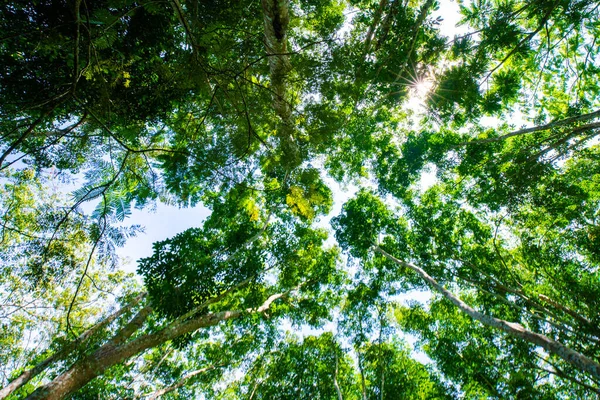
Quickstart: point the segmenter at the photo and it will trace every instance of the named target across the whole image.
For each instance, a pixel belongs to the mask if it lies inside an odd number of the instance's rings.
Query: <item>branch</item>
[[[6,386],[0,390],[0,400],[4,399],[38,375],[44,371],[51,364],[62,359],[78,346],[84,343],[95,334],[99,331],[104,328],[124,314],[145,298],[146,293],[144,292],[137,296],[129,303],[112,314],[100,321],[84,332],[79,337],[65,345],[59,350],[33,367],[23,372]]]
[[[30,125],[28,129],[8,147],[3,153],[0,157],[0,170],[4,169],[7,166],[2,166],[2,165],[6,159],[29,135],[47,116],[51,114],[51,113],[55,107],[54,107],[41,116]]]
[[[87,274],[90,265],[93,258],[94,253],[104,234],[106,230],[108,224],[106,218],[107,205],[105,193],[103,193],[104,207],[104,213],[102,229],[100,233],[94,242],[93,246],[88,257],[84,270],[78,283],[74,294],[69,305],[67,314],[66,319],[66,327],[67,333],[71,331],[70,318],[71,313],[78,294],[84,279]]]
[[[552,122],[544,125],[517,130],[498,137],[475,140],[460,143],[459,145],[477,145],[500,141],[504,140],[511,137],[516,136],[543,131],[567,125],[572,123],[584,121],[600,117],[600,109],[593,112]],[[591,123],[577,127],[577,132],[588,129],[600,127],[600,123]]]
[[[544,27],[550,16],[559,3],[559,1],[557,0],[549,9],[546,14],[542,17],[541,21],[537,28],[520,41],[505,57],[502,61],[487,74],[483,81],[487,81],[492,74],[497,70],[511,57],[518,51],[521,46],[530,40]]]
[[[374,251],[382,255],[389,260],[399,265],[410,269],[419,275],[432,287],[469,316],[485,325],[502,331],[510,335],[527,341],[543,348],[550,353],[555,355],[561,358],[576,368],[588,373],[596,379],[600,378],[600,364],[587,356],[574,350],[569,347],[546,336],[528,330],[520,324],[496,318],[482,313],[474,309],[441,285],[434,278],[429,275],[422,269],[412,264],[405,262],[394,257],[378,246],[374,246]]]
[[[133,356],[147,349],[152,348],[185,334],[190,333],[202,328],[208,328],[227,320],[239,318],[248,314],[264,313],[276,300],[287,297],[290,293],[298,288],[298,286],[286,292],[271,295],[259,308],[251,309],[223,311],[215,313],[208,313],[186,321],[171,324],[159,331],[142,335],[130,341],[117,346],[107,343],[88,356],[79,360],[67,370],[45,385],[36,389],[26,400],[51,399],[61,399],[83,387],[94,378],[101,375],[109,368],[128,359]],[[110,341],[118,342],[118,334]]]

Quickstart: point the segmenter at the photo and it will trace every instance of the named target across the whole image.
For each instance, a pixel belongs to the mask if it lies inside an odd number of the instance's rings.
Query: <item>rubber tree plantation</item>
[[[0,6],[0,399],[322,399],[326,400],[459,399],[597,399],[600,391],[600,5],[587,0],[240,0],[12,0]],[[149,257],[124,262],[132,237],[144,238],[144,228],[134,216],[141,211],[164,208],[204,208],[207,215],[192,227],[153,243]]]

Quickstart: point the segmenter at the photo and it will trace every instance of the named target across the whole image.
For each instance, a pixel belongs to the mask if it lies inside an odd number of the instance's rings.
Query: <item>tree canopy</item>
[[[160,0],[13,0],[0,5],[0,379],[0,399],[184,398],[245,399],[591,399],[600,395],[600,113],[599,4],[588,0],[479,0],[451,3],[446,0]],[[144,229],[128,220],[134,209],[150,209],[160,203],[184,207],[206,207],[211,214],[198,225],[153,244],[153,254],[137,261],[137,274],[127,274],[116,251]],[[462,34],[444,23],[456,7]],[[342,206],[343,190],[352,196]]]

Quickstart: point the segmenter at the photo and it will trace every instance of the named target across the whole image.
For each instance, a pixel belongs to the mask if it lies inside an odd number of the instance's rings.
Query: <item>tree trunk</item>
[[[287,293],[281,293],[270,296],[258,309],[225,311],[212,314],[206,314],[190,320],[170,325],[158,332],[143,335],[125,343],[124,335],[131,335],[134,331],[135,325],[141,327],[141,312],[113,338],[89,356],[75,363],[70,369],[63,373],[47,384],[35,390],[26,400],[55,400],[62,399],[80,389],[93,379],[101,375],[108,369],[147,349],[152,348],[182,335],[199,329],[213,326],[222,321],[237,318],[248,312],[255,313],[261,313],[267,310],[274,301],[287,295]]]
[[[285,156],[285,163],[291,167],[297,166],[301,162],[298,145],[295,140],[294,135],[295,125],[292,115],[292,105],[290,99],[287,78],[292,68],[290,63],[287,42],[287,31],[289,23],[289,0],[261,0],[265,34],[265,43],[269,64],[273,105],[275,111],[280,120],[280,125],[277,131],[282,150]]]
[[[541,347],[550,353],[556,355],[580,370],[587,372],[596,379],[600,379],[600,364],[586,356],[544,335],[527,330],[521,324],[510,322],[492,317],[478,312],[446,289],[430,276],[422,269],[412,264],[405,262],[394,257],[379,247],[375,246],[375,251],[397,264],[413,270],[429,283],[430,286],[440,293],[454,304],[461,310],[476,320],[486,325],[503,331],[515,337],[523,339]]]
[[[343,400],[342,392],[341,392],[338,381],[337,382],[338,370],[338,363],[339,365],[338,359],[338,355],[336,351],[335,353],[335,367],[333,379],[334,387],[335,387],[338,398],[338,400]]]

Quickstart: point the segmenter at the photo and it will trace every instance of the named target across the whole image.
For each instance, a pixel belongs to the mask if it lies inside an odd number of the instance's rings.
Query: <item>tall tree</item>
[[[559,398],[596,396],[599,383],[599,200],[598,3],[587,0],[477,1],[459,6],[467,33],[450,39],[439,34],[441,1],[356,0],[166,1],[109,0],[15,1],[0,5],[0,209],[0,327],[3,398],[193,397],[254,398],[320,397],[337,399],[438,398],[468,396]],[[211,215],[196,227],[154,244],[153,255],[138,261],[139,285],[119,271],[115,249],[141,228],[124,226],[133,208],[150,207],[157,202],[209,208]],[[412,333],[431,361],[427,366],[410,359],[400,332]],[[339,186],[352,183],[360,189],[330,224]],[[410,296],[415,289],[435,292],[428,306],[397,302],[399,295]],[[422,115],[412,112],[415,88],[431,83]],[[425,171],[436,171],[436,183],[427,191],[419,183]],[[300,331],[317,330],[317,336],[287,334],[290,326]],[[230,390],[218,390],[228,381],[235,381]],[[28,338],[40,338],[35,349]]]

